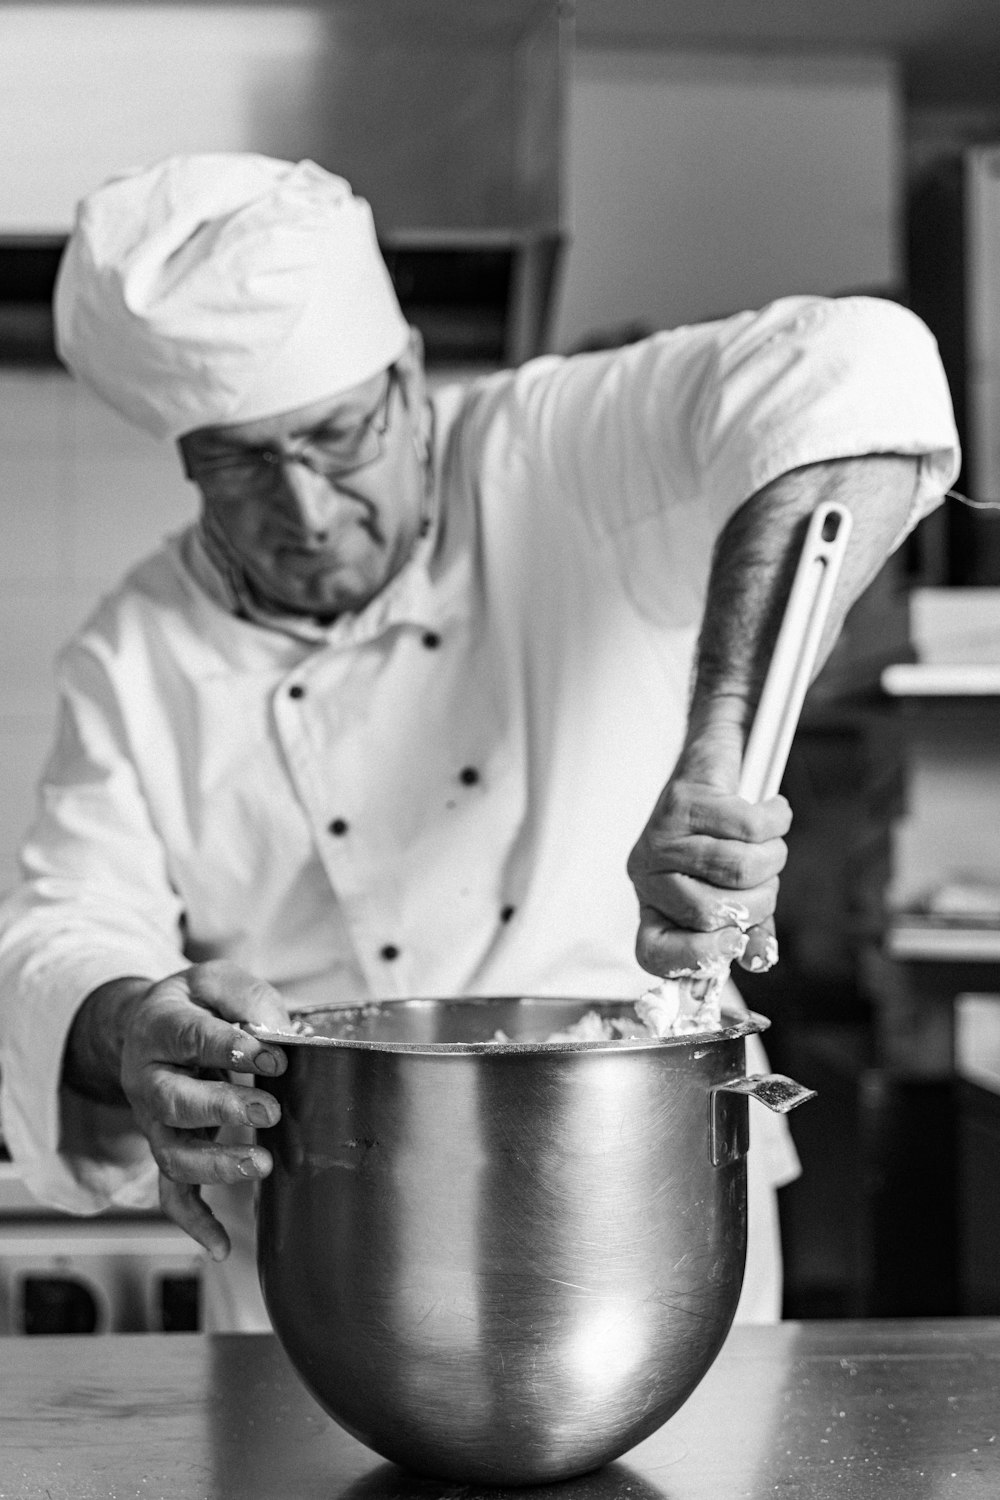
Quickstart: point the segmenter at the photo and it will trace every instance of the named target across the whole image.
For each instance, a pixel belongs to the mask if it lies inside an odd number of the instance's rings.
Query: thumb
[[[761,973],[771,969],[777,964],[779,954],[773,918],[767,920],[751,928],[747,936],[747,944],[739,960],[740,967],[752,973]]]

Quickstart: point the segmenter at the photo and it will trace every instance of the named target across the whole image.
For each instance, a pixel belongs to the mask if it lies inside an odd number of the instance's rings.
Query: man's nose
[[[316,471],[304,460],[289,456],[283,465],[282,472],[285,502],[303,531],[315,536],[325,536],[328,529],[331,511],[336,503],[336,492],[326,477]]]

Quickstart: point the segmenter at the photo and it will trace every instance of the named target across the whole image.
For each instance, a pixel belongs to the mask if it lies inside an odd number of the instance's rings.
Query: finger
[[[268,1044],[205,1008],[207,1001],[204,991],[198,991],[197,969],[191,969],[161,982],[146,998],[141,1018],[128,1041],[126,1070],[129,1075],[148,1062],[167,1062],[190,1068],[213,1069],[276,1076],[286,1069],[286,1057],[281,1048]]]
[[[280,993],[268,983],[227,960],[218,960],[194,966],[187,972],[191,998],[195,1003],[207,1006],[219,1015],[233,1022],[250,1021],[272,1030],[288,1029],[291,1018]]]
[[[279,992],[271,985],[228,961],[219,960],[197,966],[189,972],[191,998],[195,1003],[208,1006],[220,1015],[236,1023],[225,1061],[215,1064],[240,1072],[276,1076],[285,1071],[287,1060],[280,1047],[264,1043],[241,1023],[271,1031],[287,1031],[292,1027],[291,1017]]]
[[[668,925],[693,932],[711,932],[734,927],[746,931],[767,921],[774,912],[779,884],[776,878],[754,889],[738,891],[726,891],[680,874],[671,874],[655,880],[644,876],[635,883],[641,903],[658,912]]]
[[[225,1066],[236,1073],[251,1073],[268,1077],[275,1077],[285,1072],[287,1067],[287,1056],[281,1047],[263,1041],[244,1028],[236,1026],[231,1029],[229,1056]]]
[[[787,846],[782,838],[756,844],[731,839],[711,838],[699,835],[682,838],[667,836],[653,828],[637,853],[637,857],[629,872],[635,884],[678,874],[687,876],[726,891],[748,891],[778,877],[787,861]]]
[[[666,826],[678,837],[703,836],[759,844],[788,834],[792,820],[792,810],[786,799],[779,795],[754,804],[735,793],[726,794],[696,784],[671,782],[664,790],[649,821],[651,827]]]
[[[747,943],[747,934],[734,927],[723,928],[709,933],[699,933],[677,928],[665,921],[660,913],[651,907],[642,906],[636,945],[636,956],[640,965],[648,972],[664,977],[673,977],[734,962],[741,956]]]
[[[222,1261],[229,1255],[231,1247],[229,1237],[222,1225],[204,1202],[197,1187],[172,1181],[160,1174],[159,1197],[162,1211],[193,1239],[208,1251],[213,1260]]]
[[[773,920],[769,919],[748,931],[747,946],[739,960],[740,966],[749,972],[762,973],[774,967],[778,961],[779,952]]]
[[[281,1106],[273,1095],[259,1088],[195,1077],[183,1070],[160,1064],[152,1064],[146,1069],[142,1097],[143,1112],[150,1118],[173,1129],[213,1129],[225,1125],[265,1128],[275,1125],[281,1117]]]
[[[198,1132],[174,1130],[158,1122],[151,1122],[146,1131],[153,1155],[162,1174],[175,1183],[232,1185],[262,1179],[270,1174],[274,1163],[270,1153],[261,1146],[241,1144],[223,1145]]]

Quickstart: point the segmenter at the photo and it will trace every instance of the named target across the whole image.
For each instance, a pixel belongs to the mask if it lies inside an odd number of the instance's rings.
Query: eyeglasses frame
[[[325,478],[335,478],[353,474],[375,463],[382,456],[389,427],[393,391],[398,387],[405,400],[405,392],[397,365],[388,366],[385,389],[372,410],[356,427],[358,456],[345,464],[319,464],[303,449],[284,451],[263,448],[258,450],[248,449],[245,454],[226,456],[192,463],[182,449],[182,456],[186,478],[196,483],[238,469],[256,468],[261,477],[266,470],[282,470],[289,464],[296,463]],[[360,457],[369,438],[374,439],[374,450]],[[307,448],[320,446],[308,438],[300,440]]]

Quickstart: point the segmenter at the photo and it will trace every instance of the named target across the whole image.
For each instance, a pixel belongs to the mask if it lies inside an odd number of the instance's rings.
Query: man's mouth
[[[282,570],[287,569],[293,572],[311,573],[335,567],[343,560],[343,549],[324,544],[302,544],[282,547],[272,553],[275,564]]]
[[[317,529],[311,532],[291,534],[284,532],[268,538],[268,546],[272,556],[278,561],[293,560],[317,562],[334,560],[356,549],[358,532],[373,545],[381,549],[386,546],[386,537],[379,523],[379,517],[373,507],[366,508],[333,529]]]

